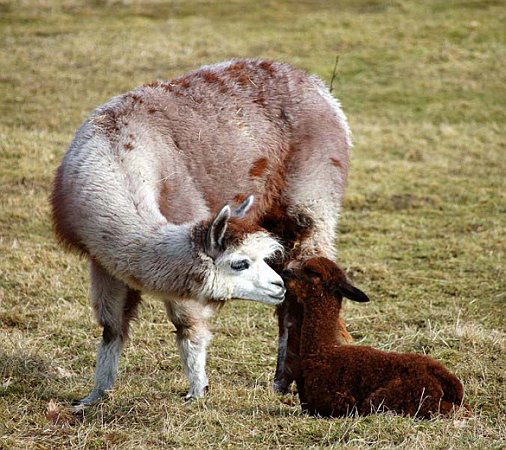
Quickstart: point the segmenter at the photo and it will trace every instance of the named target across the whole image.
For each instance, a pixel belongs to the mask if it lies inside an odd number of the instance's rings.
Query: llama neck
[[[124,234],[113,241],[119,244],[117,251],[101,251],[97,252],[101,263],[119,278],[143,291],[184,297],[189,296],[200,297],[206,288],[206,281],[212,261],[201,249],[199,224],[185,224],[181,225],[167,224],[157,229],[138,229],[133,233]]]
[[[189,224],[181,225],[169,224],[161,228],[159,232],[149,237],[145,248],[137,250],[140,255],[139,271],[150,286],[146,286],[150,291],[175,294],[181,296],[198,295],[204,283],[206,272],[212,262],[200,248],[200,243],[195,241],[194,231],[199,225],[193,226]]]
[[[313,302],[304,305],[304,315],[301,334],[300,353],[301,357],[311,354],[320,353],[326,347],[333,346],[339,343],[338,336],[338,326],[340,311],[340,306],[336,303],[336,299],[330,296],[322,296],[317,302]]]

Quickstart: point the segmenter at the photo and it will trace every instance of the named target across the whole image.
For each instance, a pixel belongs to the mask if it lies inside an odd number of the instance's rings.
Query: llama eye
[[[248,269],[250,266],[250,264],[248,260],[242,260],[238,261],[235,261],[231,263],[231,268],[236,271],[242,271]]]

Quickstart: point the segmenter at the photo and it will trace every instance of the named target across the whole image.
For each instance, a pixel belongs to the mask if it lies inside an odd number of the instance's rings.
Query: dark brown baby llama
[[[290,388],[300,370],[300,357],[299,353],[300,343],[300,338],[303,316],[303,305],[298,302],[295,296],[292,296],[290,301],[285,301],[277,307],[277,315],[279,323],[279,331],[283,330],[284,335],[279,335],[279,340],[280,344],[277,364],[273,387],[274,391],[283,394],[287,394],[290,390]],[[339,344],[344,345],[353,343],[353,339],[347,330],[346,325],[342,317],[342,309],[340,315],[335,325],[332,330],[335,341]]]
[[[299,302],[304,306],[299,349],[300,365],[293,370],[303,410],[313,415],[329,416],[366,415],[384,410],[421,418],[428,418],[438,413],[447,414],[459,408],[463,399],[463,387],[460,381],[441,364],[428,356],[412,354],[389,353],[364,346],[340,345],[336,337],[340,331],[336,331],[343,297],[360,302],[368,302],[368,298],[364,293],[350,284],[344,273],[333,261],[317,256],[306,261],[296,268],[283,272],[288,290],[286,302]]]

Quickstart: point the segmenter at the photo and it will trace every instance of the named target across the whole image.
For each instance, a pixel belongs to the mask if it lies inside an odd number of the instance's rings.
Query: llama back
[[[216,212],[226,203],[240,203],[250,194],[255,195],[255,206],[250,218],[258,222],[281,196],[290,205],[298,204],[317,224],[325,221],[317,215],[327,215],[326,228],[315,239],[328,234],[332,240],[346,177],[351,142],[346,120],[339,107],[319,80],[286,64],[255,61],[237,61],[202,68],[169,82],[154,82],[117,97],[97,109],[78,131],[57,172],[52,196],[53,218],[57,234],[66,246],[96,256],[114,240],[122,248],[167,224],[195,223]],[[329,131],[320,142],[322,127]],[[333,242],[324,244],[332,252]]]
[[[156,135],[167,146],[162,156],[171,155],[162,165],[160,199],[165,215],[170,222],[177,223],[183,218],[188,221],[194,205],[186,209],[182,216],[180,208],[191,200],[186,188],[181,188],[180,177],[190,180],[193,187],[192,198],[198,196],[211,213],[217,212],[225,203],[241,203],[250,193],[256,197],[251,220],[258,220],[283,196],[290,205],[308,204],[310,216],[319,214],[310,206],[323,200],[331,215],[337,216],[334,205],[340,205],[347,174],[351,138],[346,119],[339,106],[320,80],[286,64],[274,62],[245,60],[207,66],[168,82],[153,82],[126,95],[127,109],[133,108],[136,119],[148,125],[150,135]],[[129,137],[124,145],[135,150],[135,130],[123,133]],[[127,123],[121,129],[129,128]]]

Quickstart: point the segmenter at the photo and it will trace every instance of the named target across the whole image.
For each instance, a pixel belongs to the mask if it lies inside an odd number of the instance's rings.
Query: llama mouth
[[[285,296],[285,292],[284,290],[281,294],[277,295],[269,295],[270,298],[275,300],[277,303],[281,303],[284,300]]]

